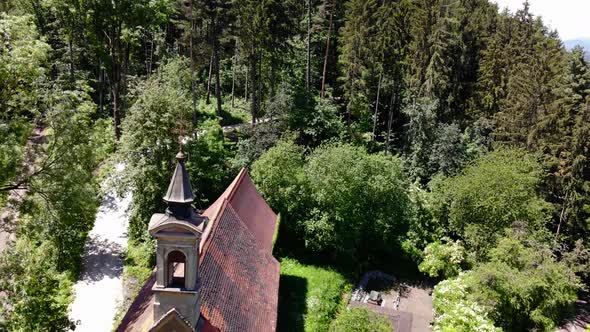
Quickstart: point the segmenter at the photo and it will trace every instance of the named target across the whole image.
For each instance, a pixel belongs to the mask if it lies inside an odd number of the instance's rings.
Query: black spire
[[[181,144],[181,148],[176,156],[177,162],[175,170],[169,185],[168,190],[163,199],[168,203],[168,207],[166,213],[180,219],[190,218],[192,209],[191,204],[195,198],[190,183],[188,173],[184,164],[186,157]]]

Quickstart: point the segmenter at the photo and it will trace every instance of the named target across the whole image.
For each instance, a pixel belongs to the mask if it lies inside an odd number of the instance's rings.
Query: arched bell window
[[[186,270],[186,257],[184,253],[178,250],[174,250],[169,253],[167,257],[167,261],[166,265],[167,269],[167,278],[166,287],[181,288],[186,288],[185,282]]]

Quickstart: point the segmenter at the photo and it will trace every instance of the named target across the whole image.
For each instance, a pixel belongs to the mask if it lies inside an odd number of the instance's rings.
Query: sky
[[[530,11],[536,16],[541,16],[545,24],[557,30],[562,40],[566,40],[584,38],[590,38],[590,0],[529,0],[530,6]],[[507,7],[513,13],[518,9],[522,8],[523,0],[492,0],[502,9]]]

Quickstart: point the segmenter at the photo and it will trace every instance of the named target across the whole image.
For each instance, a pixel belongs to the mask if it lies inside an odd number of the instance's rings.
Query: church
[[[176,157],[176,167],[164,200],[167,204],[166,212],[152,215],[149,225],[149,234],[156,239],[156,270],[143,286],[122,320],[116,331],[123,332],[195,331],[202,332],[225,331],[254,331],[259,332],[276,331],[280,264],[272,255],[273,239],[278,218],[257,191],[245,168],[243,168],[224,193],[205,211],[199,213],[191,206],[195,198],[192,190],[185,164],[186,157],[182,149]]]

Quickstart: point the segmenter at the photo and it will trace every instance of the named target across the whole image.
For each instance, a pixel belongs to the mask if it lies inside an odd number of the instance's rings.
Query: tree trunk
[[[111,66],[112,76],[110,80],[111,90],[113,101],[113,112],[114,126],[115,136],[117,141],[119,140],[121,135],[120,128],[120,123],[121,119],[120,112],[120,66],[119,60],[120,50],[119,30],[113,27],[112,34],[112,42],[110,46]]]
[[[217,114],[218,116],[222,116],[222,100],[221,96],[220,77],[220,67],[219,52],[218,48],[219,48],[217,40],[214,41],[214,45],[215,79],[215,94],[217,101]]]
[[[98,79],[99,105],[99,112],[101,116],[104,114],[103,105],[103,91],[104,85],[103,87],[104,81],[104,72],[102,66],[102,60],[99,56],[98,61],[99,61],[98,66]]]
[[[112,82],[112,87],[111,87],[113,98],[113,115],[114,123],[115,137],[117,141],[119,140],[121,135],[120,130],[120,123],[119,102],[119,83],[117,82]],[[113,73],[114,76],[117,73]]]
[[[192,102],[192,106],[193,122],[196,127],[197,124],[197,118],[198,116],[196,108],[197,100],[196,92],[195,71],[195,64],[193,48],[194,28],[195,28],[194,15],[194,1],[192,0],[190,4],[191,10],[191,16],[190,23],[191,25],[189,39],[189,51],[191,71],[191,86]]]
[[[127,97],[126,99],[127,93],[127,77],[129,65],[130,52],[130,48],[129,43],[126,43],[126,44],[124,48],[124,63],[123,67],[121,80],[122,84],[121,88],[122,90],[122,98],[121,119],[125,116],[127,108]]]
[[[276,62],[274,57],[271,57],[271,61],[270,66],[271,64],[270,73],[270,97],[271,99],[275,97],[276,93]]]
[[[70,77],[73,81],[74,77],[74,58],[73,39],[71,32],[70,34],[68,43],[69,49],[69,56],[70,64],[69,69],[70,73]]]
[[[153,66],[153,54],[154,44],[153,37],[151,33],[149,33],[149,45],[150,45],[148,53],[148,60],[147,73],[147,77],[149,78],[151,74]]]
[[[247,73],[246,76],[245,88],[244,99],[247,100],[248,98],[248,86],[250,73],[249,72]],[[249,64],[248,66],[248,71],[249,71]]]
[[[209,71],[208,76],[207,87],[206,104],[210,104],[210,89],[211,83],[212,73],[214,58],[214,51],[212,50],[210,61]]]
[[[330,38],[332,29],[333,21],[333,16],[334,8],[332,8],[330,14],[329,27],[327,36],[326,47],[325,57],[324,61],[322,79],[321,93],[321,97],[324,98],[325,96],[325,84],[327,65],[329,52],[330,42]]]
[[[257,54],[252,54],[249,58],[249,67],[250,81],[253,88],[251,88],[251,111],[252,121],[253,125],[256,122],[258,102],[257,95],[256,83],[257,67],[256,69],[257,63]]]
[[[378,116],[379,103],[380,93],[382,81],[382,75],[380,75],[378,85],[375,107],[374,116],[372,135],[372,140],[375,141],[376,131]]]
[[[391,134],[393,119],[394,111],[397,100],[397,83],[394,83],[394,85],[390,102],[388,119],[387,130],[386,149],[386,153],[390,153],[391,138]]]
[[[231,104],[232,110],[235,106],[234,100],[235,96],[235,59],[235,55],[232,59],[232,80],[231,99]]]
[[[258,120],[258,115],[260,114],[261,108],[261,102],[263,97],[262,92],[262,54],[260,51],[259,56],[258,63],[258,67],[257,84],[258,82],[257,105],[256,109],[257,119],[255,120]]]
[[[559,236],[562,225],[565,220],[566,211],[566,207],[568,202],[568,196],[569,192],[567,193],[566,193],[562,208],[560,215],[559,222],[556,232],[556,237],[558,237]]]
[[[307,28],[308,28],[307,35],[307,46],[306,67],[306,91],[309,95],[310,89],[310,74],[311,76],[310,70],[311,52],[310,48],[311,38],[311,0],[308,0],[307,5],[307,13],[308,17]]]

